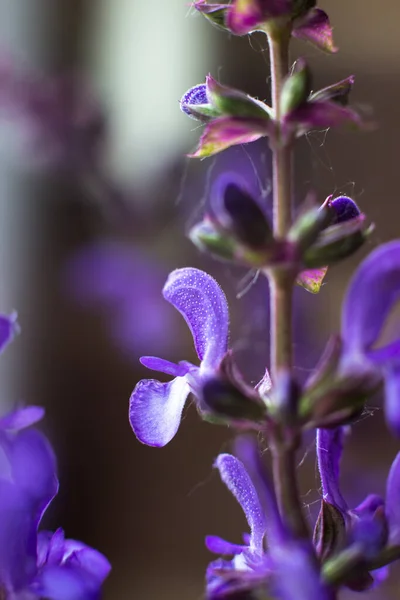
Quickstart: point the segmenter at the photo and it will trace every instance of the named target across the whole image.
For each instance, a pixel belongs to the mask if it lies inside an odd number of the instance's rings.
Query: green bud
[[[209,75],[206,79],[207,91],[207,95],[213,107],[222,115],[250,119],[258,119],[270,121],[271,109],[266,104],[248,95],[241,91],[222,85]]]
[[[204,220],[204,221],[196,225],[190,230],[189,235],[190,240],[202,251],[206,251],[221,259],[228,260],[234,260],[235,256],[235,241],[228,235],[223,234],[214,226],[212,222],[208,220]]]
[[[367,227],[365,221],[365,215],[362,214],[358,217],[332,226],[321,232],[316,242],[303,254],[303,261],[306,268],[315,268],[328,265],[333,264],[348,257],[359,249],[365,242],[373,230],[373,225]]]
[[[331,207],[327,201],[320,207],[314,207],[302,213],[296,220],[289,231],[288,236],[288,240],[296,245],[302,253],[310,247],[317,239],[320,233],[330,225],[335,216],[335,212]]]

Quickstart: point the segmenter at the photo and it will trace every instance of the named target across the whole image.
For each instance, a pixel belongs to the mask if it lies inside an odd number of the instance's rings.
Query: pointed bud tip
[[[350,198],[346,196],[340,196],[336,198],[328,201],[330,207],[333,208],[336,214],[333,224],[337,224],[348,221],[357,217],[361,214],[361,212],[356,203]]]
[[[182,111],[190,117],[194,118],[189,109],[188,105],[208,104],[207,91],[207,85],[204,83],[195,86],[189,89],[182,97],[180,101],[180,107]]]

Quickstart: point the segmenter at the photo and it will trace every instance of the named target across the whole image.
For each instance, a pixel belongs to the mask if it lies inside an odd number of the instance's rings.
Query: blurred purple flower
[[[400,297],[400,241],[397,240],[380,246],[365,259],[352,278],[344,302],[342,316],[342,334],[344,346],[343,369],[358,370],[372,369],[382,373],[385,381],[385,409],[386,419],[391,429],[400,436],[400,339],[395,340],[382,347],[376,347],[387,316]]]
[[[163,289],[163,296],[169,302],[182,314],[191,331],[196,351],[201,362],[200,368],[184,360],[176,364],[160,358],[146,356],[141,358],[142,364],[151,369],[174,376],[173,380],[167,383],[148,379],[139,381],[131,395],[129,413],[130,423],[135,434],[142,443],[159,447],[166,445],[175,435],[179,426],[184,405],[190,391],[199,401],[203,383],[213,377],[227,351],[229,320],[228,308],[225,296],[218,284],[211,276],[204,272],[193,268],[185,268],[172,271]]]
[[[38,407],[31,406],[14,412],[0,419],[0,596],[16,600],[33,600],[45,597],[51,600],[97,600],[100,596],[100,587],[111,569],[107,559],[97,551],[73,540],[65,540],[61,528],[53,534],[47,531],[36,532],[46,509],[58,491],[58,482],[56,474],[56,459],[48,441],[41,433],[29,427],[42,418],[44,411]]]
[[[70,261],[67,268],[66,283],[69,293],[80,303],[87,306],[104,306],[110,310],[108,322],[112,337],[122,350],[136,357],[143,353],[144,349],[153,348],[159,352],[169,347],[171,338],[174,334],[174,316],[159,294],[166,276],[157,263],[132,246],[126,244],[104,242],[91,245],[79,251]]]
[[[19,332],[19,328],[17,322],[17,317],[16,313],[13,313],[9,316],[0,314],[0,352],[2,352],[13,339],[15,335]]]
[[[375,560],[383,550],[400,546],[400,452],[396,457],[392,464],[387,481],[386,490],[386,500],[375,494],[370,494],[355,508],[349,507],[341,492],[339,483],[340,467],[340,462],[343,449],[343,442],[346,428],[341,427],[334,429],[317,429],[317,447],[318,465],[321,478],[323,499],[337,509],[343,516],[347,534],[347,544],[356,544],[366,560]],[[371,578],[370,585],[381,582],[387,575],[387,567],[383,567],[370,573]],[[397,556],[392,555],[391,561],[399,557],[397,552]]]
[[[219,559],[210,564],[207,571],[207,597],[211,600],[232,597],[240,597],[239,593],[253,590],[264,592],[271,587],[277,597],[283,600],[331,600],[330,591],[320,580],[318,566],[314,559],[312,549],[305,542],[292,537],[279,513],[273,488],[261,464],[256,441],[248,439],[241,439],[238,445],[238,452],[243,462],[228,454],[223,454],[218,457],[215,464],[219,471],[222,479],[242,507],[251,530],[250,536],[246,535],[244,545],[232,544],[214,536],[206,537],[206,545],[214,553],[235,556],[231,561]]]
[[[49,163],[68,168],[75,167],[92,166],[99,152],[105,129],[104,115],[84,80],[75,73],[70,73],[59,76],[46,76],[39,73],[25,71],[11,60],[3,60],[0,66],[0,115],[6,119],[20,135],[24,153],[34,164]]]

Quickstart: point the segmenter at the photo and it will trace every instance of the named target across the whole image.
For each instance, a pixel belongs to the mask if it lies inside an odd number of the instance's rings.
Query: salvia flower
[[[236,447],[242,461],[230,454],[220,454],[215,463],[220,473],[222,480],[242,507],[250,528],[250,535],[244,536],[244,544],[233,544],[214,536],[207,536],[206,546],[213,552],[227,556],[233,556],[232,560],[218,560],[211,563],[207,571],[207,597],[213,600],[235,596],[241,591],[260,591],[264,593],[271,589],[275,596],[283,600],[329,600],[331,596],[327,586],[321,582],[317,564],[314,560],[311,548],[305,542],[293,538],[280,516],[272,486],[261,464],[256,443],[249,439],[241,439]]]
[[[54,533],[38,530],[44,512],[58,491],[55,456],[47,439],[31,426],[42,418],[44,411],[38,407],[30,406],[0,418],[0,597],[15,600],[32,600],[44,598],[51,600],[98,600],[102,583],[110,571],[110,566],[106,558],[97,551],[74,540],[65,540],[63,531],[59,529]]]
[[[394,553],[390,551],[400,547],[400,453],[393,462],[387,479],[386,494],[386,500],[375,494],[370,494],[355,508],[349,507],[341,491],[339,483],[340,465],[346,428],[340,427],[332,429],[317,429],[317,448],[318,464],[322,485],[323,501],[333,507],[342,515],[345,532],[345,537],[339,535],[336,539],[341,539],[341,544],[329,550],[335,554],[350,546],[359,552],[360,562],[358,566],[358,576],[350,578],[350,587],[359,587],[363,589],[370,587],[375,583],[380,583],[387,573],[387,569],[383,567],[368,573],[368,564],[372,569],[375,562],[386,564],[384,560],[380,561],[379,557],[389,556],[387,563],[400,557],[400,552]]]
[[[160,358],[146,356],[141,358],[142,364],[151,369],[173,376],[173,380],[165,384],[153,379],[140,380],[131,395],[129,411],[129,417],[132,428],[138,439],[145,444],[161,447],[165,445],[174,437],[180,424],[181,416],[188,394],[192,392],[199,402],[201,395],[201,388],[204,383],[214,377],[223,358],[227,353],[229,318],[227,302],[223,292],[215,280],[205,272],[192,268],[184,268],[173,271],[169,276],[163,290],[163,297],[181,313],[188,325],[192,334],[196,351],[201,362],[199,367],[187,361],[181,361],[176,364]]]
[[[351,280],[344,302],[342,314],[342,335],[344,346],[342,364],[343,370],[356,371],[374,370],[383,376],[385,383],[385,413],[388,424],[396,434],[400,436],[400,337],[380,347],[376,347],[385,322],[390,312],[400,297],[400,241],[396,240],[381,246],[372,252],[361,264]]]

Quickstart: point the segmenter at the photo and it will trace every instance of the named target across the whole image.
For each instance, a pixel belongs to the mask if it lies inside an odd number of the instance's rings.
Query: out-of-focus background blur
[[[216,454],[229,449],[230,431],[201,422],[191,406],[175,439],[163,450],[142,447],[136,440],[127,421],[128,398],[137,380],[148,375],[138,362],[140,354],[160,355],[170,360],[195,360],[190,334],[173,309],[161,299],[160,291],[170,269],[195,265],[211,272],[225,288],[232,312],[232,343],[246,377],[255,384],[268,360],[268,287],[260,278],[251,286],[247,271],[219,264],[198,253],[184,235],[202,214],[207,191],[216,175],[225,169],[241,170],[268,206],[270,181],[270,160],[266,142],[236,148],[217,158],[191,163],[184,155],[192,150],[200,133],[198,126],[179,111],[180,95],[210,72],[223,82],[268,99],[268,55],[262,35],[236,39],[215,30],[182,0],[151,2],[140,0],[0,0],[0,91],[9,68],[18,70],[43,96],[38,118],[49,122],[46,140],[38,143],[31,124],[18,124],[11,106],[0,108],[0,311],[18,310],[22,333],[0,361],[2,410],[17,401],[45,405],[47,412],[45,426],[58,454],[61,490],[49,513],[48,527],[64,526],[68,536],[80,539],[106,553],[114,568],[104,590],[104,599],[184,600],[201,598],[205,566],[211,557],[202,544],[205,534],[217,534],[236,541],[245,528],[244,517],[211,468]],[[355,73],[354,103],[373,110],[379,129],[367,134],[328,132],[309,135],[298,143],[296,161],[296,199],[299,203],[311,186],[322,200],[331,192],[351,195],[377,227],[366,249],[328,273],[327,282],[318,297],[296,290],[296,368],[301,380],[310,372],[330,332],[338,329],[341,299],[352,269],[377,243],[400,236],[400,203],[398,199],[400,110],[400,6],[397,1],[321,0],[320,6],[329,12],[340,53],[327,57],[306,45],[294,44],[294,55],[305,55],[314,69],[316,89]],[[343,485],[351,503],[357,504],[367,492],[384,493],[385,478],[399,445],[386,433],[378,398],[374,415],[359,421],[347,446],[343,467]],[[57,146],[68,137],[46,106],[47,83],[74,72],[102,106],[106,127],[92,104],[75,118],[94,118],[89,138],[65,158]],[[320,495],[312,440],[307,440],[299,471],[305,503],[314,516]],[[395,564],[388,584],[365,598],[397,599]],[[88,157],[100,138],[101,171]],[[60,105],[68,105],[67,93],[60,92]]]

